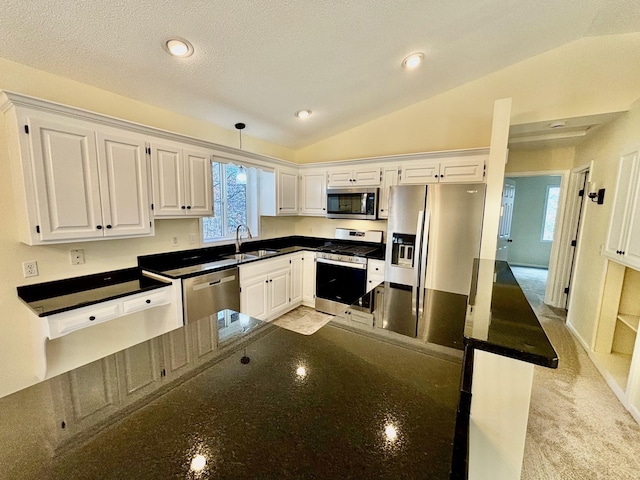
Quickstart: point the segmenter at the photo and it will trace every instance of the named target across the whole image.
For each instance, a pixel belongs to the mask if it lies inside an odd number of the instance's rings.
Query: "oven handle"
[[[321,258],[317,258],[316,261],[318,263],[323,263],[332,265],[341,266],[358,269],[365,270],[367,269],[367,265],[365,264],[354,263],[334,260]]]

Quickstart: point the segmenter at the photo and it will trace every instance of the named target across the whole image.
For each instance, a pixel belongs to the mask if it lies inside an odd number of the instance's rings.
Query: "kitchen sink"
[[[260,257],[256,254],[250,253],[239,253],[229,257],[227,258],[232,258],[239,261],[245,260],[249,260],[258,258]]]
[[[262,257],[268,255],[270,255],[278,253],[278,250],[274,250],[262,249],[263,250],[259,250],[256,252],[250,252],[253,254],[257,254],[258,257]]]

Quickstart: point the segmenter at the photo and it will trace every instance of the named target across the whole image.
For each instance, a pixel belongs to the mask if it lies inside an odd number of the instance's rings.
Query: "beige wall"
[[[593,168],[591,172],[591,180],[597,182],[600,188],[606,188],[604,205],[588,202],[583,220],[583,232],[577,257],[572,296],[580,301],[572,301],[570,307],[567,320],[581,338],[585,344],[591,346],[594,341],[600,307],[600,301],[603,289],[607,260],[599,253],[605,242],[612,209],[617,170],[618,159],[622,151],[630,146],[640,144],[640,99],[632,105],[630,110],[617,120],[601,128],[576,148],[575,166],[585,165],[593,161]]]
[[[506,174],[511,173],[533,172],[544,171],[555,171],[570,170],[573,166],[575,155],[575,147],[560,148],[531,150],[510,150],[508,160],[505,170]]]
[[[516,124],[624,110],[638,97],[638,81],[640,74],[640,33],[585,38],[511,66],[441,94],[311,145],[296,152],[296,162],[303,163],[405,153],[489,146],[493,105],[495,99],[509,97],[513,99],[511,123]]]

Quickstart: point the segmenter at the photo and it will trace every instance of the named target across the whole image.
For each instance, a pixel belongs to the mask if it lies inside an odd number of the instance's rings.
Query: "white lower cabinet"
[[[316,278],[316,265],[315,260],[316,256],[315,252],[304,252],[302,261],[303,265],[302,278],[302,301],[303,305],[315,308]]]
[[[291,304],[291,261],[290,256],[283,256],[268,260],[264,260],[250,264],[240,266],[240,284],[241,290],[240,294],[241,312],[261,320],[269,321],[290,309]]]
[[[304,277],[303,273],[304,267],[304,253],[300,253],[292,254],[290,259],[291,261],[291,301],[292,307],[300,305],[303,300],[303,287]]]
[[[385,262],[382,260],[369,259],[367,265],[367,292],[368,292],[378,285],[384,281],[384,274]]]

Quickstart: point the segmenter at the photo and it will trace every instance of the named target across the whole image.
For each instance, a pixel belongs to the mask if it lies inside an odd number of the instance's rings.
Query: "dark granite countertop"
[[[89,275],[31,285],[16,287],[19,298],[39,316],[43,317],[130,295],[160,288],[170,285],[170,283],[145,276],[138,267]]]
[[[465,323],[464,336],[465,346],[485,351],[550,368],[558,368],[558,356],[515,278],[506,262],[489,260],[476,260],[474,264],[474,273],[467,317]]]
[[[314,251],[318,247],[335,240],[321,237],[291,236],[262,240],[243,240],[241,252],[255,252],[261,250],[272,250],[276,252],[255,258],[236,260],[232,258],[236,249],[233,244],[143,256],[138,257],[138,266],[145,270],[164,275],[170,278],[186,278],[261,260],[306,250]],[[375,259],[384,259],[385,244],[370,244],[379,247],[378,251],[368,256]],[[338,240],[343,243],[349,243],[349,240]]]
[[[0,408],[5,414],[0,421],[0,463],[4,465],[2,478],[40,479],[45,478],[121,479],[128,478],[272,478],[285,479],[318,478],[362,479],[415,478],[445,479],[449,477],[460,364],[327,324],[313,335],[303,335],[241,315],[234,320],[231,314],[231,325],[223,319],[195,321],[163,336],[0,399]],[[111,376],[128,375],[123,362],[145,359],[159,345],[180,345],[179,339],[211,331],[229,329],[240,332],[240,337],[209,353],[209,362],[168,384],[168,379],[157,379],[157,390],[131,407],[114,393],[119,380]],[[92,427],[90,414],[103,403],[107,403],[100,423]],[[94,409],[80,412],[82,420],[73,420],[73,412],[86,406]],[[243,329],[233,327],[244,322],[251,332],[245,337]],[[65,388],[73,393],[60,395]],[[148,393],[153,384],[145,384]]]

